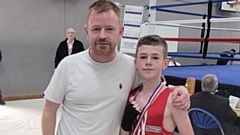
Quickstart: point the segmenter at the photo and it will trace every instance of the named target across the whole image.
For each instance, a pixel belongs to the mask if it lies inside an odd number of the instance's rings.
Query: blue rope
[[[178,4],[172,4],[162,5],[152,6],[150,7],[151,9],[164,8],[174,7],[185,6],[193,5],[204,4],[208,3],[210,1],[202,1],[200,2],[189,2]],[[224,2],[233,1],[235,0],[212,0],[212,3]]]

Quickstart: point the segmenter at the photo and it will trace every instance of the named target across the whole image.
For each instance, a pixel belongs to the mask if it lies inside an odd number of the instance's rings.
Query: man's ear
[[[88,33],[89,34],[88,30],[88,26],[86,25],[84,25],[84,29],[87,39],[89,39]]]
[[[134,60],[134,64],[136,65],[136,57]]]
[[[120,35],[119,39],[121,39],[123,35],[124,30],[124,26],[121,26],[119,32]]]

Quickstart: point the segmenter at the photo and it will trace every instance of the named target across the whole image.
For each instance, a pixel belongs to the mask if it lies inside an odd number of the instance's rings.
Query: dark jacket
[[[69,39],[66,39],[60,43],[57,49],[55,59],[55,67],[56,69],[61,60],[67,56],[68,56],[68,49],[67,40]],[[72,52],[71,54],[74,54],[85,50],[81,41],[74,39],[74,42]]]
[[[230,51],[224,51],[224,52],[220,54],[220,57],[225,57],[234,58],[234,57],[233,53],[232,55]],[[221,59],[220,59],[217,61],[217,65],[227,65],[227,64],[229,60]]]
[[[217,118],[218,118],[222,125],[225,135],[240,135],[240,132],[238,127],[234,125],[238,119],[236,114],[230,106],[229,103],[229,99],[227,98],[216,95],[206,92],[199,92],[194,94],[190,97],[191,101],[191,108],[196,107],[204,109],[211,113]],[[209,131],[212,133],[210,133],[206,130],[205,129],[204,133],[200,133],[199,131],[195,132],[195,135],[211,135],[219,133],[219,130],[215,130]]]

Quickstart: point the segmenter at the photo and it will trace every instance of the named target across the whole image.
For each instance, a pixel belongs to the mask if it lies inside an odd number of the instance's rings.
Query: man
[[[87,22],[84,28],[88,39],[90,43],[90,48],[87,50],[67,57],[60,63],[53,76],[47,88],[44,93],[46,100],[43,112],[42,121],[42,127],[43,135],[54,135],[54,133],[56,122],[56,112],[60,105],[62,105],[62,115],[59,124],[58,123],[57,135],[118,135],[119,133],[121,120],[126,103],[128,95],[131,89],[136,88],[140,83],[140,78],[135,69],[133,57],[120,53],[115,51],[116,46],[123,33],[124,28],[121,23],[120,16],[120,8],[113,3],[114,2],[101,0],[102,1],[97,1],[90,6],[87,17]],[[173,92],[173,105],[181,109],[187,109],[189,101],[187,90],[182,87]]]
[[[177,57],[173,56],[171,56],[171,58],[169,62],[168,66],[180,66],[182,65],[178,62],[177,61]]]
[[[235,126],[239,123],[237,123],[238,119],[236,114],[231,107],[230,107],[228,98],[222,97],[214,94],[217,89],[218,85],[218,81],[217,77],[213,74],[209,74],[205,76],[202,79],[201,88],[202,86],[202,92],[196,93],[194,94],[190,97],[191,101],[191,108],[198,107],[196,108],[201,108],[211,113],[217,118],[219,119],[220,123],[221,123],[225,134],[228,135],[239,135],[240,133],[240,126]],[[196,131],[196,128],[195,130],[195,135],[199,135],[200,132],[206,134],[216,134],[217,130],[209,131]]]
[[[231,49],[230,51],[225,51],[220,54],[220,57],[223,57],[228,58],[229,57],[230,58],[234,58],[234,53],[236,52],[235,49]],[[227,64],[229,60],[221,59],[220,59],[217,61],[217,65],[227,65]],[[230,65],[233,65],[233,60],[230,60]]]
[[[60,43],[57,49],[55,59],[55,67],[56,69],[58,65],[62,59],[69,55],[74,54],[85,50],[84,49],[82,42],[76,39],[75,36],[75,30],[73,28],[69,28],[68,30],[67,28],[66,35],[67,38],[65,40]]]

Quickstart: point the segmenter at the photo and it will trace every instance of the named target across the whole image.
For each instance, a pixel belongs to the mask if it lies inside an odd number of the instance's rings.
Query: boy
[[[172,90],[164,85],[161,81],[160,77],[163,70],[167,68],[169,61],[167,58],[167,44],[162,38],[157,35],[149,35],[141,38],[137,45],[135,62],[135,66],[142,78],[142,86],[131,92],[129,98],[127,108],[126,106],[124,117],[123,117],[120,135],[129,135],[130,133],[134,135],[173,135],[175,127],[177,126],[180,134],[185,135],[194,135],[193,130],[186,110],[178,110],[172,106]],[[132,131],[132,122],[135,128]],[[134,120],[138,114],[137,121]],[[139,115],[138,111],[141,112]]]

